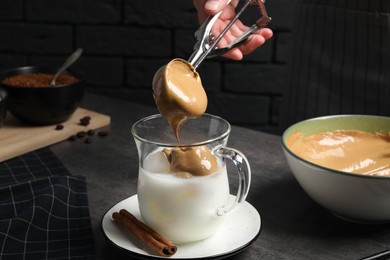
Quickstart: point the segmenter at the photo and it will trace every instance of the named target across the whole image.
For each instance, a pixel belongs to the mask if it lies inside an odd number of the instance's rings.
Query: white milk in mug
[[[144,161],[144,167],[139,170],[138,196],[140,207],[142,217],[148,225],[174,242],[188,242],[207,238],[214,234],[222,222],[223,217],[217,215],[217,211],[225,206],[229,197],[229,186],[226,166],[220,159],[218,162],[218,170],[206,176],[193,176],[189,178],[179,176],[169,171],[169,163],[161,150],[148,155]]]

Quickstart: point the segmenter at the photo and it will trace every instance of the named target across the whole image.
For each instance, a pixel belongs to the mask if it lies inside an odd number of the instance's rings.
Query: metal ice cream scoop
[[[255,1],[251,0],[245,0],[244,4],[240,9],[236,11],[236,15],[215,39],[211,33],[211,29],[219,17],[223,10],[213,16],[209,16],[205,21],[194,34],[197,40],[196,44],[194,46],[194,51],[188,61],[196,69],[207,56],[209,58],[222,55],[226,53],[232,49],[242,44],[246,41],[249,36],[259,31],[260,29],[265,27],[272,20],[268,16],[264,4],[265,0],[259,0]],[[259,7],[262,16],[246,31],[234,40],[227,45],[221,48],[216,47],[219,42],[238,19],[244,11],[252,2],[255,2]],[[229,3],[232,1],[228,1],[228,5]]]

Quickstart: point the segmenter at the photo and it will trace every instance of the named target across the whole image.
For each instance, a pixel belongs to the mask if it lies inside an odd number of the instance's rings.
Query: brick
[[[12,21],[21,20],[23,17],[23,1],[21,0],[1,0],[0,3],[0,20],[3,21]]]
[[[223,93],[223,94],[208,95],[208,100],[209,100],[207,112],[218,115],[224,118],[233,124],[242,124],[259,125],[269,123],[270,98],[266,96],[258,95],[239,95]]]
[[[84,48],[86,53],[91,54],[116,55],[126,55],[132,57],[171,57],[172,52],[171,51],[171,33],[165,30],[149,29],[145,29],[133,27],[105,26],[80,26],[76,32],[76,38],[77,46],[80,46]]]
[[[194,46],[196,42],[196,41],[193,30],[176,30],[174,31],[173,48],[175,57],[179,57],[184,59],[188,59],[190,57],[194,50]]]
[[[243,61],[246,62],[260,62],[264,63],[268,62],[272,62],[274,50],[273,49],[273,43],[275,40],[275,38],[271,38],[261,46],[259,47],[250,54],[245,56],[244,55]]]
[[[287,64],[289,59],[290,59],[290,55],[292,46],[292,33],[290,32],[278,32],[274,34],[276,39],[275,42],[276,42],[275,49],[275,61],[278,63],[282,63]]]
[[[116,57],[83,57],[74,65],[75,69],[76,69],[84,73],[87,82],[92,85],[106,87],[110,86],[110,88],[114,86],[120,88],[124,83],[124,62],[122,58]]]
[[[270,123],[274,125],[278,125],[279,123],[281,111],[282,100],[281,96],[276,96],[272,98],[271,103],[271,110]]]
[[[5,24],[0,24],[0,32],[2,39],[0,42],[0,52],[10,52],[22,54],[47,53],[68,53],[71,51],[72,41],[72,30],[70,26],[54,25],[41,25],[13,23],[7,23]]]
[[[126,87],[133,88],[152,88],[152,84],[153,78],[155,74],[158,69],[166,64],[171,59],[128,59],[126,62]]]
[[[85,0],[81,1],[77,0],[35,0],[33,1],[25,1],[26,11],[26,17],[28,21],[54,22],[79,23],[99,23],[112,24],[120,22],[121,18],[121,0]]]
[[[134,0],[129,1],[124,1],[124,20],[126,24],[139,25],[147,27],[154,26],[165,28],[197,28],[198,26],[197,14],[193,6],[192,1],[175,0],[165,1],[154,1]]]
[[[67,56],[65,55],[56,55],[52,56],[46,55],[32,55],[30,58],[30,64],[33,66],[51,67],[55,68],[59,68],[64,62]],[[80,60],[76,61],[79,62],[79,61]],[[72,67],[73,68],[74,64]]]
[[[266,65],[261,64],[233,63],[229,63],[225,65],[224,84],[224,88],[228,91],[239,93],[273,94],[281,94],[287,78],[287,71],[286,66],[270,64]]]
[[[124,83],[123,78],[123,62],[121,58],[101,57],[96,57],[86,56],[82,55],[70,68],[70,69],[79,74],[83,76],[87,83],[95,86],[114,87],[120,88]],[[64,62],[67,56],[33,56],[31,59],[31,63],[40,66],[45,66],[60,67]]]
[[[274,30],[291,30],[292,23],[294,19],[295,8],[296,2],[299,0],[288,0],[290,1],[282,0],[273,0],[271,1],[267,1],[265,4],[267,11],[268,15],[272,18],[272,22],[270,23],[268,27]]]
[[[218,93],[222,91],[222,85],[221,87],[222,77],[222,67],[221,62],[213,61],[204,61],[197,69],[202,81],[202,84],[207,94],[208,93]]]
[[[27,55],[20,55],[4,54],[0,54],[0,68],[3,70],[19,67],[28,66],[29,64]]]
[[[153,97],[152,89],[133,89],[123,88],[115,89],[115,92],[108,88],[95,88],[92,86],[89,90],[90,92],[111,97],[122,99],[127,101],[128,102],[132,102],[156,108],[156,113],[158,112]],[[128,112],[131,113],[131,111],[121,111],[124,113]]]

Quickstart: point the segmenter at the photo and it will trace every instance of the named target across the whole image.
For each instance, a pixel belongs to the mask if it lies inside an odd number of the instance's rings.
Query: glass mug
[[[136,145],[139,157],[138,194],[138,200],[140,212],[145,223],[167,238],[176,243],[183,243],[201,240],[212,236],[217,230],[223,221],[225,214],[238,207],[246,198],[249,190],[251,178],[250,166],[245,156],[240,152],[226,146],[231,128],[227,121],[214,115],[205,114],[200,118],[188,120],[179,131],[180,143],[178,143],[171,128],[161,115],[154,115],[141,119],[133,125],[132,132]],[[194,176],[190,178],[185,178],[169,173],[169,163],[162,151],[166,149],[180,149],[195,148],[200,146],[206,146],[210,149],[211,153],[218,160],[216,170],[206,176]],[[237,168],[239,184],[235,201],[229,200],[230,195],[228,178],[225,159],[231,159]]]

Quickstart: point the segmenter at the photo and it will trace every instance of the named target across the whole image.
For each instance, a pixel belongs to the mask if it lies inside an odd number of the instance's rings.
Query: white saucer
[[[261,219],[257,210],[248,202],[244,202],[240,207],[227,215],[222,225],[215,235],[208,239],[196,242],[184,244],[179,244],[177,252],[169,259],[221,259],[235,254],[242,251],[258,238],[261,230]],[[127,209],[136,217],[142,221],[139,210],[137,195],[134,195],[126,199],[113,206],[104,216],[101,223],[103,232],[108,240],[115,246],[129,254],[142,259],[156,259],[165,258],[154,254],[149,250],[130,233],[111,220],[112,213],[121,209]]]

